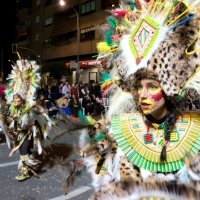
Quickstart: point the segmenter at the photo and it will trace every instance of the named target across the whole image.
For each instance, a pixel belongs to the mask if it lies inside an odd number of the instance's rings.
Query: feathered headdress
[[[30,106],[30,107],[34,105],[35,103],[34,98],[35,100],[34,94],[35,96],[36,89],[39,85],[41,78],[39,71],[40,70],[40,66],[35,61],[21,60],[17,60],[15,64],[13,65],[12,66],[13,70],[12,68],[11,74],[9,74],[7,80],[9,80],[9,84],[6,90],[5,91],[7,104],[12,104],[14,95],[18,95],[26,104]]]
[[[99,58],[106,58],[108,67],[117,69],[119,78],[125,83],[131,92],[134,87],[135,83],[138,79],[145,78],[152,78],[158,80],[164,92],[168,96],[177,98],[184,97],[185,91],[189,89],[196,89],[200,95],[200,72],[199,68],[200,60],[200,55],[199,51],[200,47],[199,40],[200,16],[200,12],[199,0],[187,0],[183,1],[161,0],[127,0],[121,0],[119,8],[110,10],[111,15],[106,22],[110,28],[105,35],[105,40],[97,44],[97,49],[99,52]],[[125,104],[124,108],[130,107],[126,104],[128,96],[122,99],[121,104]],[[116,73],[108,79],[113,83],[112,79],[116,79]],[[117,89],[118,97],[124,96],[123,90],[120,94]],[[103,87],[106,84],[102,83]],[[117,104],[120,101],[116,100]],[[118,114],[124,111],[121,110]]]

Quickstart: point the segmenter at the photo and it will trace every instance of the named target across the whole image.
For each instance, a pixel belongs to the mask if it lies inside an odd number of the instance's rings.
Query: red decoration
[[[110,12],[116,17],[122,18],[126,16],[125,15],[128,13],[126,11],[119,9],[113,10],[113,8]]]
[[[149,143],[150,142],[152,142],[152,134],[146,134],[145,137],[145,141]]]
[[[137,6],[138,10],[142,10],[142,6],[139,0],[135,0],[135,2]]]

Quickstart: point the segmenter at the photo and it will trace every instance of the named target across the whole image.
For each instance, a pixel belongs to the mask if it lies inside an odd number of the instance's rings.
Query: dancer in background
[[[37,176],[36,172],[39,168],[40,161],[35,159],[31,151],[31,148],[33,144],[33,140],[35,140],[37,144],[39,154],[43,154],[44,157],[47,154],[43,147],[46,138],[48,140],[48,133],[51,128],[51,121],[47,114],[45,114],[44,110],[41,106],[37,105],[34,96],[36,89],[40,83],[41,77],[39,73],[40,67],[35,61],[22,60],[18,60],[12,67],[14,67],[8,77],[9,83],[5,91],[6,97],[6,106],[2,106],[0,110],[0,125],[5,135],[7,141],[8,147],[12,149],[9,156],[12,156],[18,149],[20,154],[20,159],[18,167],[19,173],[15,178],[19,181],[22,181],[30,177],[33,175]]]

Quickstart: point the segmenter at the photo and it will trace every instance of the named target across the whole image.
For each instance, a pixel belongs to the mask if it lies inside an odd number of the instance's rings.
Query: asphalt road
[[[65,196],[62,190],[62,186],[64,182],[64,178],[62,174],[57,170],[53,163],[51,159],[55,156],[66,158],[73,155],[72,152],[72,144],[77,141],[77,137],[72,136],[75,135],[79,135],[78,130],[72,134],[70,133],[66,133],[60,137],[55,140],[53,144],[47,146],[48,154],[44,160],[41,156],[38,156],[37,152],[33,148],[33,154],[42,161],[41,165],[41,169],[38,173],[39,177],[38,179],[34,176],[22,182],[18,182],[15,178],[18,172],[17,167],[19,158],[19,154],[17,151],[12,157],[8,157],[11,150],[6,145],[4,135],[0,133],[0,191],[0,200],[68,200],[66,199],[75,200],[87,200],[94,191],[91,185],[91,178],[89,174],[85,171],[77,178],[73,186],[71,186],[69,193]]]

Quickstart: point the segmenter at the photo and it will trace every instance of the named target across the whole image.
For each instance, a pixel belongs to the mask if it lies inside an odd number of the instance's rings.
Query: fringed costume
[[[48,133],[52,126],[52,122],[50,118],[44,112],[43,108],[36,105],[36,102],[34,96],[36,89],[40,83],[41,78],[40,75],[40,66],[34,61],[22,60],[18,60],[12,67],[13,68],[10,75],[8,77],[9,82],[8,86],[5,91],[7,103],[5,107],[1,107],[0,114],[0,125],[5,135],[8,147],[12,149],[9,155],[10,157],[18,150],[20,154],[20,159],[18,167],[19,173],[15,178],[20,181],[24,180],[28,178],[32,175],[37,175],[35,171],[39,169],[39,165],[40,161],[34,158],[31,151],[33,140],[38,149],[38,153],[45,156],[46,152],[44,148],[44,142],[46,138],[48,141]]]
[[[109,95],[109,107],[106,117],[95,123],[92,128],[86,128],[81,131],[79,146],[79,152],[82,159],[91,175],[96,192],[89,200],[118,199],[200,199],[200,170],[200,156],[199,152],[200,146],[200,117],[198,113],[178,110],[177,104],[189,98],[188,91],[195,91],[200,95],[200,44],[199,39],[200,17],[200,5],[198,0],[173,1],[168,0],[160,1],[122,0],[119,7],[109,11],[112,15],[107,18],[107,23],[100,28],[104,41],[97,43],[99,54],[97,60],[102,58],[107,59],[107,73],[102,72],[101,84],[103,94]]]

